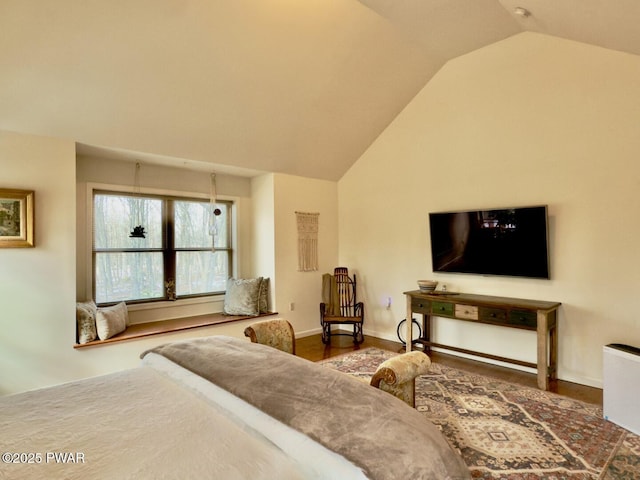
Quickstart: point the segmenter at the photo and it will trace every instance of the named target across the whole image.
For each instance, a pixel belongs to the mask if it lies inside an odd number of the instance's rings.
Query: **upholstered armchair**
[[[415,407],[415,378],[420,375],[428,373],[431,363],[430,358],[424,353],[420,351],[411,351],[399,355],[387,360],[380,364],[370,381],[370,385],[392,394],[405,402],[412,407]]]
[[[258,343],[270,346],[288,353],[295,354],[295,336],[293,328],[287,320],[280,318],[256,322],[245,328],[244,335],[250,339],[254,343]]]

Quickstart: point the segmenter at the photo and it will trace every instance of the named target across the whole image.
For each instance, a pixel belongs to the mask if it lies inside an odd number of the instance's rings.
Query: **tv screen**
[[[540,278],[549,279],[547,229],[547,206],[535,206],[502,209],[431,213],[429,217],[433,271]]]

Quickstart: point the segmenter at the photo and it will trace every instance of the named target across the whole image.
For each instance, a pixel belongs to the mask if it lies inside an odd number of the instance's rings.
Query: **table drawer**
[[[428,300],[412,297],[411,301],[411,305],[412,311],[416,313],[425,314],[429,315],[431,312],[431,302]]]
[[[461,304],[455,304],[455,317],[458,318],[472,320],[478,320],[478,306],[473,306]]]
[[[482,321],[496,323],[507,323],[507,313],[505,309],[485,307],[479,307],[479,319]]]
[[[517,325],[532,328],[537,328],[537,314],[536,312],[521,310],[512,310],[509,315],[509,324],[513,325]]]
[[[438,302],[434,301],[432,305],[432,309],[433,315],[454,316],[454,304],[445,302]]]

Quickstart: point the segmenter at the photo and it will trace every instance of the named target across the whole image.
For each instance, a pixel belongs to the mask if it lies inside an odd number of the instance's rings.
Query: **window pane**
[[[226,282],[229,275],[229,255],[227,251],[199,251],[195,252],[176,252],[176,292],[177,296],[224,291],[226,287]]]
[[[218,248],[228,248],[227,231],[228,206],[225,204],[216,204],[214,207],[220,210],[221,214],[216,216],[211,213],[211,207],[210,202],[184,201],[176,201],[174,205],[175,239],[175,248],[211,248],[212,244],[212,237],[211,232],[215,230],[215,246]]]
[[[162,200],[158,199],[123,195],[115,195],[95,194],[94,199],[94,248],[116,248],[120,249],[137,248],[162,248]],[[130,233],[137,225],[143,225],[146,238],[129,238]]]
[[[95,277],[96,287],[96,303],[101,303],[126,300],[132,300],[158,298],[164,296],[163,275],[163,257],[161,252],[123,252],[121,253],[96,253]]]

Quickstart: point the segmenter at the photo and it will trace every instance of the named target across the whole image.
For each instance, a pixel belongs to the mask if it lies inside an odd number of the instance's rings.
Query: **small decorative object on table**
[[[437,281],[429,280],[419,280],[417,281],[420,291],[427,292],[433,292],[439,283]]]

